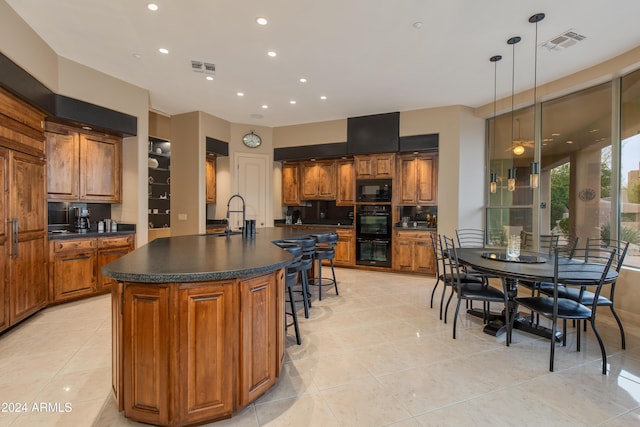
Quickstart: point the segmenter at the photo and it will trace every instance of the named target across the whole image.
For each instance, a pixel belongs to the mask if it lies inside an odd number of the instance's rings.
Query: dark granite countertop
[[[327,229],[353,229],[353,220],[345,220],[345,222],[334,221],[330,220],[323,220],[304,222],[300,224],[286,224],[284,220],[274,220],[274,227],[289,227],[293,228],[300,227],[321,227]]]
[[[275,246],[273,242],[286,239],[307,236],[315,232],[311,230],[299,230],[289,227],[274,227],[272,228],[259,228],[255,236],[247,238],[240,234],[228,236],[213,234],[196,235],[162,238],[156,239],[145,245],[103,267],[102,272],[105,276],[121,281],[151,283],[193,282],[221,280],[244,277],[271,272],[288,265],[292,257],[288,252]],[[317,229],[318,233],[326,233],[327,229]]]
[[[80,238],[84,238],[107,237],[111,236],[135,234],[136,232],[136,224],[126,224],[118,224],[118,231],[112,232],[97,232],[97,229],[92,229],[86,232],[81,233],[64,228],[53,228],[48,231],[48,240],[62,240]]]

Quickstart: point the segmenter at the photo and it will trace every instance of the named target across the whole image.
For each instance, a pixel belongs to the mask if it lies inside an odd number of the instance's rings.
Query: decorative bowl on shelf
[[[151,176],[149,176],[148,179],[149,184],[153,184],[155,181],[153,177]]]
[[[171,179],[169,176],[166,180],[166,183],[169,184],[170,184]]]
[[[158,160],[154,158],[148,158],[148,167],[151,168],[158,168],[159,164]]]

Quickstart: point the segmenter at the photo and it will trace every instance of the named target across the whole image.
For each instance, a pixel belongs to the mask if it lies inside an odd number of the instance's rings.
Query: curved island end
[[[275,241],[315,234],[315,230],[295,230],[280,227],[258,229],[257,235],[249,237],[242,236],[196,235],[157,239],[103,267],[102,273],[116,282],[112,287],[112,384],[119,411],[124,411],[127,418],[145,423],[167,426],[198,424],[227,418],[252,402],[273,385],[280,373],[284,357],[285,339],[284,288],[284,268],[292,259],[288,253],[274,245]],[[317,233],[329,232],[324,228]]]

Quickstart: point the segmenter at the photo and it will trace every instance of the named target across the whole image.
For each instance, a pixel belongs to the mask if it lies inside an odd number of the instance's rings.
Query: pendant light
[[[538,138],[536,138],[537,122],[537,64],[538,42],[538,23],[545,18],[545,13],[538,13],[533,15],[529,19],[529,23],[535,23],[535,32],[534,55],[534,85],[533,89],[534,99],[534,143],[538,143]],[[539,182],[540,166],[538,162],[534,160],[530,166],[530,188],[534,189],[539,187]]]
[[[497,62],[502,59],[502,55],[495,55],[490,58],[490,61],[494,63],[494,91],[493,114],[493,130],[492,137],[493,153],[493,157],[494,163],[496,160],[495,154],[496,140],[496,110],[497,88]],[[492,171],[490,174],[490,193],[496,193],[497,189],[497,173]]]
[[[508,171],[507,189],[512,192],[515,191],[516,181],[516,168],[510,168]]]
[[[521,37],[515,36],[508,39],[507,43],[512,46],[512,83],[511,106],[511,141],[515,140],[514,139],[514,94],[515,88],[514,84],[515,76],[515,45],[521,41]],[[508,176],[507,187],[508,191],[515,191],[516,173],[515,167],[508,170]]]

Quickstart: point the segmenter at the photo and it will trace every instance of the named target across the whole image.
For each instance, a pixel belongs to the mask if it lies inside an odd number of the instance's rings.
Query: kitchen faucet
[[[245,221],[245,201],[243,197],[238,194],[235,194],[230,197],[227,204],[227,210],[226,214],[227,222],[227,227],[225,233],[229,236],[231,232],[231,229],[229,221],[230,215],[232,212],[237,213],[242,213],[242,223],[244,227]],[[230,210],[230,205],[232,200],[237,197],[242,201],[242,210]]]

